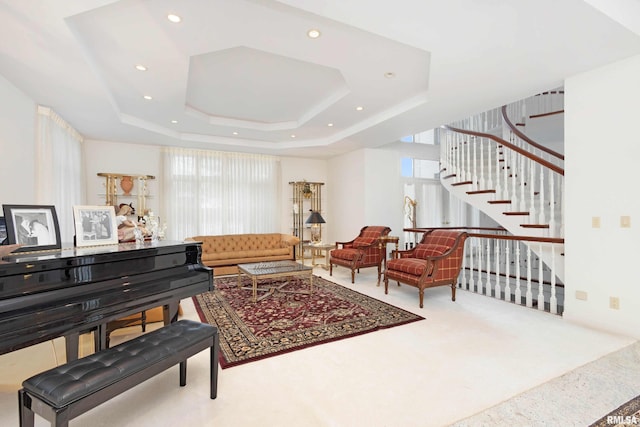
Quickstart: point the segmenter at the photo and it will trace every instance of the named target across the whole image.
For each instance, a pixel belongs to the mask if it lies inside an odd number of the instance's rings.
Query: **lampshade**
[[[320,224],[325,223],[325,221],[318,211],[312,211],[311,214],[305,222],[307,224]]]

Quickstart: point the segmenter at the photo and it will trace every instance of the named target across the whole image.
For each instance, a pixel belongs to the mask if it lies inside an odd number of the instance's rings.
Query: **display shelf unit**
[[[311,227],[304,223],[311,213],[311,211],[319,211],[322,215],[322,188],[325,183],[319,182],[304,181],[299,181],[289,182],[292,190],[292,196],[291,200],[292,206],[292,234],[296,236],[300,239],[296,249],[296,254],[297,258],[304,258],[304,244],[311,241]],[[320,239],[322,229],[320,226]]]
[[[130,203],[135,202],[134,207],[137,215],[144,215],[147,210],[147,201],[150,197],[147,182],[149,180],[154,180],[156,176],[148,175],[130,174],[108,173],[97,173],[97,176],[105,178],[105,205],[118,207],[119,203]],[[130,191],[126,191],[127,187]]]

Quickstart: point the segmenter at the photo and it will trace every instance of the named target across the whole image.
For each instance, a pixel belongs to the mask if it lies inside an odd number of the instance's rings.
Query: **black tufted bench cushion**
[[[187,320],[181,320],[113,347],[57,367],[36,375],[24,381],[19,392],[20,416],[20,426],[26,427],[34,425],[34,412],[50,421],[55,426],[68,426],[68,421],[161,372],[179,363],[180,367],[180,386],[186,385],[186,364],[187,358],[205,349],[210,347],[210,398],[215,400],[217,393],[218,349],[219,343],[217,328],[208,324]]]

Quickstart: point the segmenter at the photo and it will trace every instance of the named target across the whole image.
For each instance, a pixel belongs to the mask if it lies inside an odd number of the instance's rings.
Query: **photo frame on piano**
[[[22,245],[13,252],[24,252],[61,249],[60,231],[55,206],[49,205],[3,205],[3,209],[6,226],[8,244],[17,244]]]
[[[76,246],[80,247],[118,244],[118,234],[115,208],[112,206],[73,206],[74,215],[75,235]]]
[[[0,245],[6,245],[7,243],[6,238],[7,240],[7,235],[6,222],[4,217],[0,217]]]

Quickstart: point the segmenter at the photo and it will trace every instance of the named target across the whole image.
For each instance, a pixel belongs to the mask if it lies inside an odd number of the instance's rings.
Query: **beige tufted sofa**
[[[214,269],[214,276],[237,273],[237,264],[282,260],[295,260],[295,246],[300,242],[296,236],[278,233],[268,233],[264,234],[243,234],[231,235],[197,236],[185,239],[202,242],[202,263]]]

